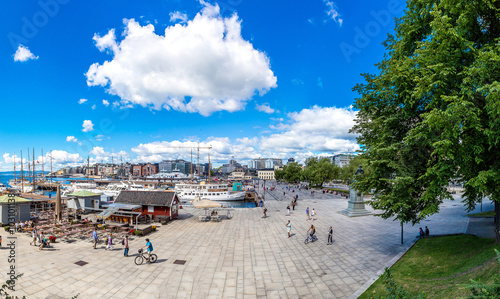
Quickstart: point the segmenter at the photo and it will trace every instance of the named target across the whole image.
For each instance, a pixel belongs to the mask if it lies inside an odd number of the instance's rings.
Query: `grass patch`
[[[479,280],[485,283],[493,283],[492,275],[500,273],[500,263],[496,262],[494,248],[500,249],[500,244],[495,244],[494,240],[467,235],[420,239],[390,270],[396,282],[402,286],[414,296],[423,292],[430,298],[455,298],[464,297],[469,293],[465,286],[470,283],[470,279]],[[372,298],[387,297],[388,293],[380,277],[369,289],[358,298]]]
[[[488,211],[490,212],[485,212],[477,213],[467,214],[467,216],[472,217],[494,217],[496,215],[495,211]]]

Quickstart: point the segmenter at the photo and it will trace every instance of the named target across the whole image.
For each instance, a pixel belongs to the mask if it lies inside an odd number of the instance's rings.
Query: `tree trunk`
[[[495,214],[496,212],[495,219],[495,227],[496,243],[500,243],[500,202],[496,200],[495,201]]]

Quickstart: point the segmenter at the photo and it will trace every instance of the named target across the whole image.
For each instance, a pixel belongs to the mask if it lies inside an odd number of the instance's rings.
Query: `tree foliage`
[[[378,65],[379,75],[363,74],[366,82],[353,87],[360,95],[355,104],[358,110],[357,121],[351,132],[360,134],[358,142],[363,145],[363,158],[368,160],[372,171],[356,184],[365,191],[375,188],[378,195],[371,203],[374,208],[384,210],[382,216],[386,218],[394,216],[400,221],[416,223],[428,216],[438,212],[443,199],[452,197],[446,187],[451,179],[458,178],[463,181],[465,190],[464,197],[467,208],[472,210],[484,195],[496,201],[500,199],[500,92],[500,1],[489,0],[409,0],[403,17],[395,20],[395,35],[389,35],[384,44],[387,51],[384,58]]]

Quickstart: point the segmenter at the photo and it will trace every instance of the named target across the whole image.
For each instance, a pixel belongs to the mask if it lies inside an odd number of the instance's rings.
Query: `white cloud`
[[[268,114],[274,113],[276,111],[267,104],[258,105],[257,103],[256,107],[256,111],[257,110],[261,112],[264,112]]]
[[[96,105],[95,103],[91,108],[91,109],[95,110],[97,106]]]
[[[180,21],[180,23],[186,23],[188,19],[187,14],[179,12],[180,11],[174,11],[176,12],[172,12],[168,15],[170,15],[170,22],[173,22]]]
[[[356,135],[348,133],[351,127],[355,124],[354,120],[356,116],[357,112],[350,107],[346,108],[324,107],[315,106],[309,109],[304,109],[299,112],[294,112],[289,114],[290,124],[278,124],[274,128],[282,131],[262,138],[260,150],[270,150],[290,153],[307,151],[337,153],[354,152],[360,148],[355,139]]]
[[[73,136],[67,136],[66,139],[67,142],[78,142],[77,138],[76,138]]]
[[[339,13],[336,5],[334,2],[327,0],[323,0],[327,8],[326,12],[329,17],[336,22],[340,23],[339,24],[339,26],[342,26],[343,22],[343,19],[339,18],[340,14]]]
[[[14,55],[14,61],[18,61],[23,62],[27,61],[31,59],[38,59],[39,57],[34,55],[28,48],[20,44]]]
[[[105,139],[110,139],[109,135],[107,138],[105,135],[96,135],[95,138],[97,141],[101,141]]]
[[[121,105],[137,104],[147,107],[188,112],[197,112],[206,116],[216,111],[233,111],[243,110],[246,104],[257,92],[261,95],[275,87],[277,79],[270,68],[270,62],[265,53],[256,50],[250,42],[244,40],[241,35],[241,22],[236,14],[228,18],[220,16],[218,4],[214,6],[201,1],[205,8],[186,24],[176,24],[165,29],[164,35],[157,35],[152,24],[142,26],[133,19],[125,21],[126,28],[121,41],[117,41],[113,28],[104,36],[95,35],[94,39],[99,50],[111,52],[114,58],[101,64],[93,63],[86,74],[88,86],[106,86],[108,94],[117,95],[121,98]]]
[[[77,153],[76,154],[72,154],[62,150],[53,150],[50,154],[50,152],[45,155],[44,161],[50,161],[50,156],[52,155],[53,160],[52,162],[57,165],[57,164],[61,164],[70,162],[75,163],[82,162],[83,158]],[[41,156],[37,159],[41,160]]]
[[[121,158],[128,159],[128,153],[124,151],[121,151],[117,153],[114,153],[105,151],[103,147],[95,146],[97,147],[93,147],[92,151],[88,153],[95,156],[95,157],[93,161],[98,162],[104,162],[106,163],[114,161],[116,164]]]
[[[110,105],[109,101],[108,101],[104,99],[103,98],[102,102],[104,106],[108,107]]]
[[[83,123],[83,130],[81,131],[85,132],[89,132],[94,130],[93,125],[94,127],[94,125],[91,120],[84,120]]]
[[[282,118],[272,119],[281,123],[270,128],[273,130],[261,137],[243,137],[232,140],[226,137],[211,137],[199,143],[201,147],[213,146],[210,150],[200,150],[200,156],[205,163],[209,152],[213,162],[217,161],[226,163],[233,156],[239,161],[243,161],[261,157],[271,157],[285,159],[292,157],[301,162],[305,161],[308,157],[322,155],[330,156],[333,154],[354,152],[360,148],[355,139],[356,135],[347,133],[353,125],[357,112],[350,107],[344,108],[314,106],[314,107],[287,114],[287,124]],[[179,158],[189,160],[192,147],[195,154],[198,142],[192,141],[160,141],[138,145],[131,150],[137,155],[136,161],[158,162],[164,159],[174,159]]]
[[[5,162],[5,163],[12,164],[13,164],[15,160],[15,163],[20,163],[21,161],[20,157],[19,157],[15,154],[14,153],[11,157],[10,153],[4,153],[3,157]]]
[[[83,99],[83,98],[79,100],[78,103],[81,104],[82,104],[88,101],[87,99]]]

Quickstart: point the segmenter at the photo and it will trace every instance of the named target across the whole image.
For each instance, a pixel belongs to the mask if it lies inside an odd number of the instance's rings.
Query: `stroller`
[[[41,243],[39,247],[39,250],[42,250],[44,248],[50,248],[49,242],[48,242],[46,238],[43,238],[41,241]]]

